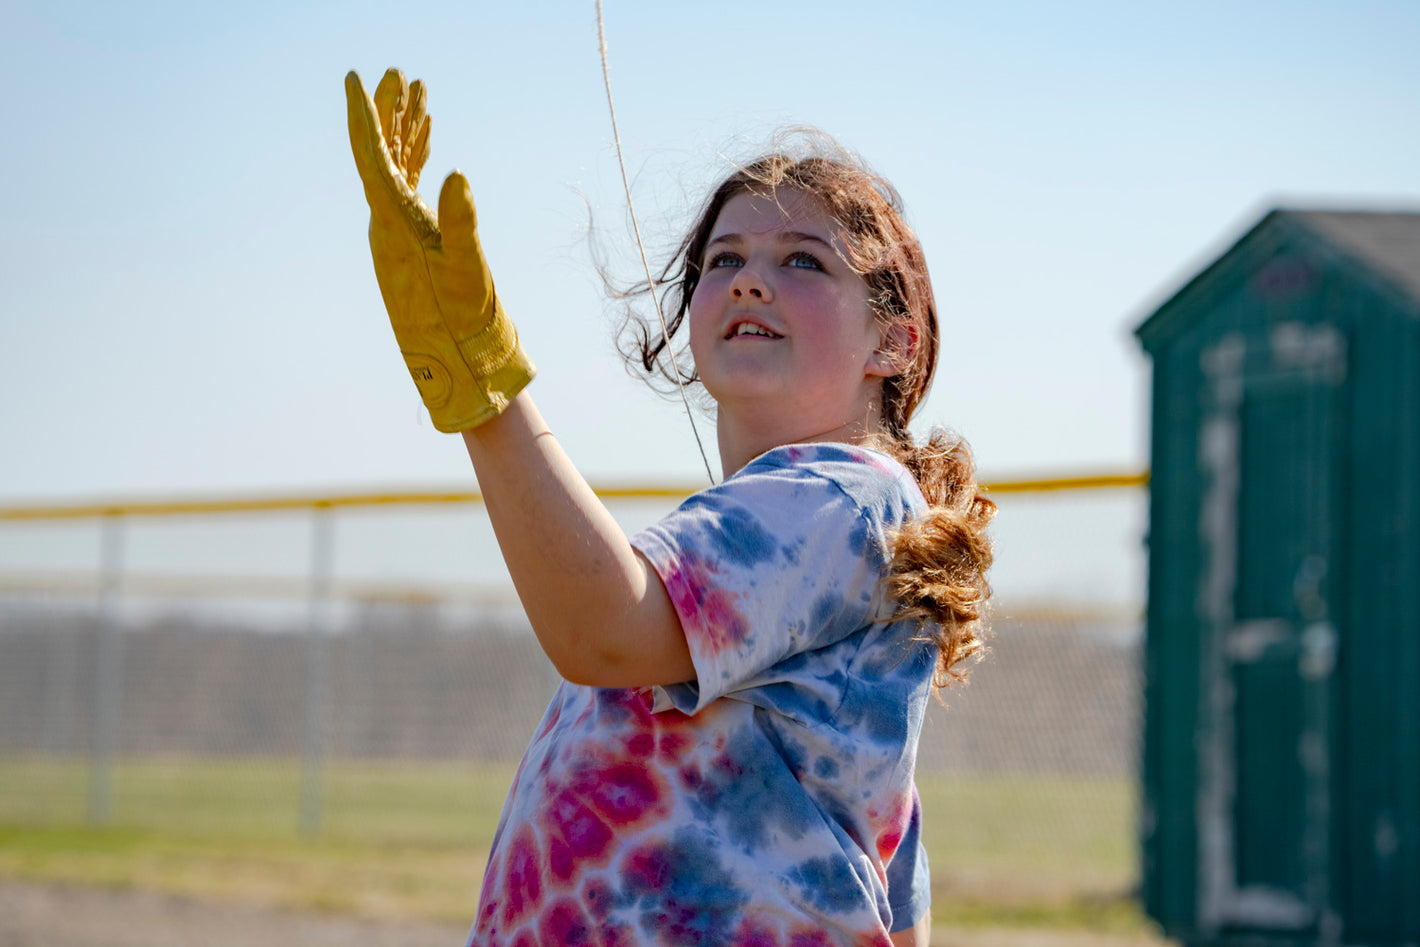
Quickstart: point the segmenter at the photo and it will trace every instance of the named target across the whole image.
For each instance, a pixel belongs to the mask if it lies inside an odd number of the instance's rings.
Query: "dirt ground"
[[[93,888],[0,880],[0,947],[252,947],[258,945],[301,945],[307,947],[418,947],[425,945],[461,945],[467,929],[409,922],[379,922],[290,912],[252,906],[198,901],[143,891]]]
[[[40,884],[0,879],[0,947],[252,947],[256,945],[299,945],[303,947],[411,947],[463,944],[465,928],[424,923],[373,921],[308,914],[251,906],[198,901],[148,892]],[[984,929],[967,931],[935,930],[932,947],[1160,947],[1164,942],[1145,937],[1110,936],[1096,933]]]

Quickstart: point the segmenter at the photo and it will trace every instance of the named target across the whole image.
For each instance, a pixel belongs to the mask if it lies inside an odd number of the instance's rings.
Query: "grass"
[[[31,880],[141,888],[197,897],[384,918],[424,919],[465,925],[473,912],[482,869],[513,766],[438,762],[331,762],[322,775],[323,804],[320,832],[309,839],[299,834],[300,764],[289,760],[251,759],[222,760],[160,759],[121,762],[113,771],[111,818],[104,827],[86,824],[89,769],[82,761],[0,758],[0,875]],[[1147,926],[1130,894],[1135,878],[1132,786],[1129,780],[1027,775],[957,778],[923,775],[919,780],[926,820],[924,835],[932,862],[935,922],[953,927],[1045,927],[1134,934]]]

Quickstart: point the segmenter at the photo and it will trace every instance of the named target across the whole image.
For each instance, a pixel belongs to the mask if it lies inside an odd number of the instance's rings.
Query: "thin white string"
[[[662,331],[666,354],[699,451],[711,484],[716,482],[689,403],[681,373],[676,362],[665,318],[635,214],[613,102],[608,63],[608,56],[601,0],[595,1],[601,64],[614,142],[627,203],[627,208],[646,277],[648,290]]]

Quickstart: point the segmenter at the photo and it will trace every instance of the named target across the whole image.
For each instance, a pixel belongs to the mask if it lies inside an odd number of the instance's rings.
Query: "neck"
[[[864,417],[850,420],[823,430],[806,430],[780,420],[737,416],[721,410],[717,416],[717,440],[722,468],[722,478],[731,476],[756,457],[774,448],[787,445],[826,442],[862,444],[882,433],[883,428],[877,403],[873,402]]]

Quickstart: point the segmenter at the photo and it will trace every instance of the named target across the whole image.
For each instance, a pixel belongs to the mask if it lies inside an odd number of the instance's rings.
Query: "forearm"
[[[930,941],[931,918],[930,913],[926,913],[914,927],[890,934],[890,940],[894,947],[927,947]]]
[[[463,434],[504,559],[534,631],[560,674],[574,682],[599,686],[641,686],[694,679],[694,670],[678,619],[657,574],[633,548],[621,528],[566,456],[524,389],[500,416]]]

